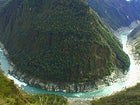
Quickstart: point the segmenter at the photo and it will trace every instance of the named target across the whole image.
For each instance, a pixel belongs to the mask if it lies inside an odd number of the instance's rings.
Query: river
[[[69,98],[73,98],[86,99],[90,99],[102,97],[110,95],[122,90],[123,90],[128,87],[130,87],[136,85],[139,81],[138,77],[140,76],[140,72],[138,71],[139,69],[138,67],[139,65],[135,63],[135,62],[132,55],[130,54],[127,46],[126,45],[127,39],[127,35],[133,30],[125,30],[120,36],[119,34],[119,39],[120,39],[123,45],[123,50],[129,55],[131,63],[129,72],[128,73],[126,76],[126,81],[124,82],[117,82],[113,84],[110,86],[105,87],[102,89],[94,91],[88,92],[71,93],[57,92],[49,92],[45,90],[31,86],[30,86],[23,82],[21,82],[9,74],[8,73],[9,67],[10,67],[7,59],[5,55],[4,55],[2,50],[0,50],[0,57],[1,67],[4,72],[5,75],[9,78],[15,81],[13,82],[17,85],[24,91],[31,94],[55,94],[61,96],[63,96]]]

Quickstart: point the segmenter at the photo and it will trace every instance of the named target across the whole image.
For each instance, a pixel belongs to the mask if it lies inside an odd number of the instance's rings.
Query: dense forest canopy
[[[102,23],[99,18],[93,10],[91,10],[85,1],[79,0],[13,0],[0,12],[0,32],[1,40],[4,44],[9,53],[9,56],[16,66],[16,69],[23,73],[28,74],[46,81],[60,82],[65,83],[63,82],[77,83],[92,82],[104,76],[109,75],[117,68],[121,69],[124,71],[128,69],[130,63],[127,55],[122,51],[122,47],[117,39]]]

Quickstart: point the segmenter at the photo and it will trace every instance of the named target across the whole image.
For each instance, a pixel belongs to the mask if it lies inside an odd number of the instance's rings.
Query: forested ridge
[[[0,14],[0,40],[5,46],[9,53],[9,57],[13,62],[16,66],[16,69],[23,73],[28,74],[36,78],[39,78],[45,81],[59,82],[64,83],[68,82],[71,83],[79,83],[94,82],[98,79],[104,76],[109,75],[117,68],[122,69],[122,71],[128,70],[130,62],[128,56],[122,51],[122,47],[118,40],[102,23],[99,18],[93,10],[89,8],[89,7],[85,1],[79,0],[12,0],[3,9]]]

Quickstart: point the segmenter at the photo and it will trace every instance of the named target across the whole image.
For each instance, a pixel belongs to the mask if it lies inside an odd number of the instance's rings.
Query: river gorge
[[[9,61],[5,55],[2,49],[0,51],[0,57],[1,67],[4,72],[5,75],[9,78],[15,81],[13,82],[24,91],[31,94],[55,94],[57,95],[66,97],[71,99],[75,98],[82,99],[95,99],[106,96],[111,95],[115,93],[123,90],[127,88],[136,85],[139,81],[140,83],[140,78],[139,80],[140,74],[139,67],[138,67],[139,65],[135,60],[131,51],[131,46],[127,45],[127,36],[133,29],[134,28],[129,28],[127,29],[122,29],[122,30],[116,33],[119,35],[117,35],[123,45],[123,49],[129,56],[131,62],[130,69],[126,75],[123,79],[124,80],[118,78],[118,80],[110,85],[97,90],[92,91],[88,92],[68,93],[66,92],[51,92],[38,88],[31,86],[25,83],[20,81],[8,73],[9,68],[10,70],[10,65]]]

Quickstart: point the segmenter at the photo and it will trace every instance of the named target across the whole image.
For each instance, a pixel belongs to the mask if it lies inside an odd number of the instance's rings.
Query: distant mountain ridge
[[[123,26],[126,27],[124,26],[128,26],[132,23],[131,22],[135,21],[140,20],[140,0],[133,0],[128,2],[125,0],[87,0],[88,4],[95,10],[105,23],[108,27],[110,27],[114,30],[116,30],[121,27]]]

